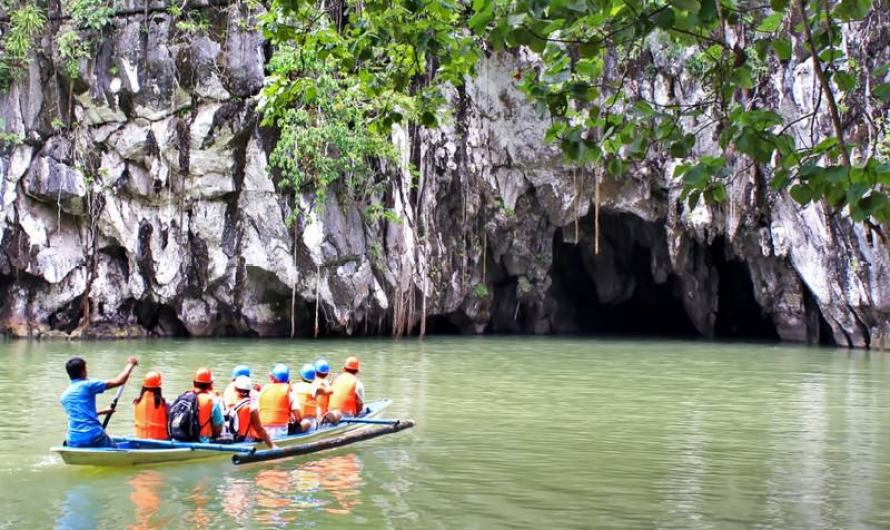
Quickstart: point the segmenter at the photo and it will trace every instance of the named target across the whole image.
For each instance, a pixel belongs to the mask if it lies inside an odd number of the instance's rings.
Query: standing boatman
[[[99,415],[108,414],[112,409],[96,410],[96,395],[104,392],[105,390],[118,387],[126,383],[132,371],[139,364],[136,356],[130,356],[127,365],[120,374],[114,378],[106,381],[87,379],[87,365],[85,360],[79,357],[73,357],[66,362],[66,370],[70,379],[70,384],[60,397],[60,402],[65,410],[68,417],[68,427],[66,445],[73,447],[114,447],[114,443],[105,431],[98,419]]]

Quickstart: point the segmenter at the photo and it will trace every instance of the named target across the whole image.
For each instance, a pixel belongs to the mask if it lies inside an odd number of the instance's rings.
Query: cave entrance
[[[558,230],[554,236],[551,297],[553,331],[560,333],[636,336],[663,336],[689,338],[699,336],[696,329],[688,317],[682,301],[678,278],[671,273],[663,227],[629,214],[602,214],[601,222],[600,255],[595,254],[593,216],[587,216],[580,221],[580,240],[574,244],[574,229],[570,227]]]
[[[718,299],[718,308],[715,325],[715,337],[720,338],[738,338],[760,340],[778,341],[779,337],[774,324],[767,314],[766,316],[754,297],[754,288],[749,270],[746,264],[731,254],[723,238],[717,238],[710,247],[710,262],[717,272],[719,280]]]

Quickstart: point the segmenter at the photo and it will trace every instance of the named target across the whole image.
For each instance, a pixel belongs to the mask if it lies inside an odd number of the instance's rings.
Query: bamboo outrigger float
[[[257,451],[264,444],[260,442],[247,442],[228,444],[179,442],[142,439],[131,437],[113,437],[116,448],[77,448],[65,446],[51,447],[52,451],[58,453],[66,464],[114,467],[166,463],[227,456],[245,457],[243,462],[256,461],[246,457],[256,454],[263,460],[304,454],[308,451],[293,453],[285,451],[307,446],[306,442],[320,442],[334,437],[340,443],[317,446],[314,452],[369,438],[365,432],[354,438],[340,435],[361,429],[369,424],[383,424],[380,428],[370,431],[374,437],[414,426],[411,420],[376,420],[391,401],[386,399],[367,403],[368,413],[353,419],[348,418],[335,425],[326,425],[308,433],[297,434],[274,440],[281,450]],[[400,426],[393,431],[392,425]],[[235,463],[243,463],[241,458]]]

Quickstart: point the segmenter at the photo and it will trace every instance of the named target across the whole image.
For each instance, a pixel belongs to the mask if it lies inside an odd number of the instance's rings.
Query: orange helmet
[[[162,381],[162,377],[160,373],[155,371],[150,371],[144,376],[143,387],[150,389],[156,389],[161,387]]]
[[[196,371],[194,376],[193,381],[199,383],[212,383],[214,378],[210,369],[206,367],[201,367]]]
[[[346,359],[344,366],[344,369],[348,370],[357,371],[359,370],[359,360],[356,356],[351,356]]]

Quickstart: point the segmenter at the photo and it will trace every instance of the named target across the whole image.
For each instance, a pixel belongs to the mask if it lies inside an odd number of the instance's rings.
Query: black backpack
[[[193,391],[187,391],[177,397],[170,407],[168,414],[168,431],[172,439],[185,442],[198,442],[201,426],[199,422],[198,405],[198,395]]]

